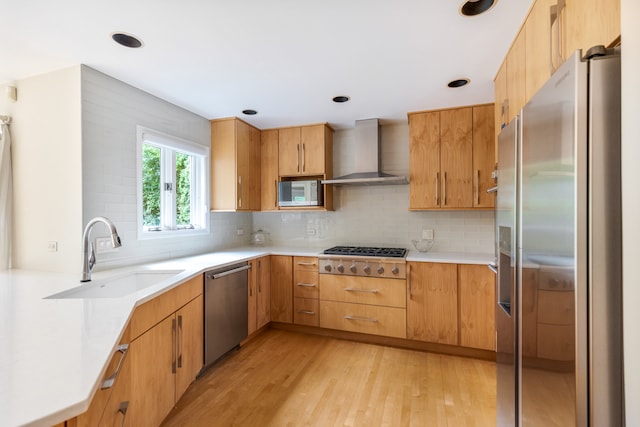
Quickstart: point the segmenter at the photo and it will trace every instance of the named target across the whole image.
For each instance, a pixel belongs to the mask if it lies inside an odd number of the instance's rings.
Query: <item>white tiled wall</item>
[[[123,245],[117,252],[98,254],[97,268],[111,268],[116,266],[196,254],[222,248],[245,244],[251,227],[251,214],[217,213],[211,215],[211,234],[196,237],[137,240],[136,217],[136,125],[140,125],[207,146],[210,144],[210,126],[208,120],[83,65],[82,70],[83,200],[83,224],[96,216],[105,216],[111,219],[117,226]],[[102,226],[96,226],[92,237],[106,234]],[[237,236],[236,228],[242,228],[248,232],[243,236]]]
[[[346,186],[336,187],[335,194],[336,211],[320,213],[253,213],[253,229],[262,228],[270,232],[273,244],[326,247],[339,244],[376,245],[412,247],[411,240],[420,238],[422,229],[434,229],[435,241],[432,251],[494,253],[494,211],[452,211],[418,212],[409,211],[409,185],[395,186]],[[409,176],[409,142],[408,125],[382,126],[382,168],[384,172]],[[343,130],[334,133],[334,175],[338,176],[349,172],[349,163],[356,154],[350,148],[353,137],[353,130]]]

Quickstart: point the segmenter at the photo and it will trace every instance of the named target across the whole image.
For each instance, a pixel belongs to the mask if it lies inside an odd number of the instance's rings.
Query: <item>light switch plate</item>
[[[422,232],[422,239],[433,240],[434,238],[434,230],[432,229],[423,229]]]
[[[94,246],[96,254],[112,252],[116,252],[118,248],[113,248],[112,242],[110,237],[99,237],[95,239],[95,246]]]

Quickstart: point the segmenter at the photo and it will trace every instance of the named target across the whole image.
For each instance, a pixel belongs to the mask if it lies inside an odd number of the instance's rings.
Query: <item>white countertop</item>
[[[96,281],[129,271],[154,270],[185,270],[180,274],[139,291],[120,298],[68,299],[42,299],[50,295],[79,285],[78,275],[15,270],[0,272],[0,342],[3,350],[0,354],[0,426],[49,426],[73,417],[87,410],[106,367],[135,307],[207,270],[267,255],[317,256],[322,249],[266,246],[240,248],[208,254],[93,273],[92,280]],[[408,261],[470,263],[485,264],[493,261],[493,255],[480,254],[422,253],[410,251]]]

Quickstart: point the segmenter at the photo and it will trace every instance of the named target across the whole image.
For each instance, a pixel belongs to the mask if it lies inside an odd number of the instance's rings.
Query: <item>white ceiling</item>
[[[377,117],[384,123],[406,122],[406,112],[488,102],[493,102],[493,78],[530,5],[533,0],[499,0],[491,10],[477,17],[463,17],[457,12],[463,0],[126,0],[23,0],[0,2],[0,83],[14,82],[27,77],[82,63],[207,118],[238,116],[262,129],[267,128],[327,121],[336,128],[352,128],[354,120]],[[141,49],[128,49],[115,44],[109,36],[114,30],[136,34],[145,43]],[[471,85],[450,90],[445,83],[461,77],[471,78]],[[347,95],[352,99],[344,104],[335,104],[330,99],[337,95]],[[248,108],[258,110],[257,116],[243,116],[241,111]]]

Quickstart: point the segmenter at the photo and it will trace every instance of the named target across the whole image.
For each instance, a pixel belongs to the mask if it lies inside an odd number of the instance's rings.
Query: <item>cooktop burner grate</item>
[[[331,248],[324,250],[323,254],[350,256],[365,256],[380,257],[405,258],[407,250],[404,248],[394,248],[372,247],[344,246],[336,246]]]

